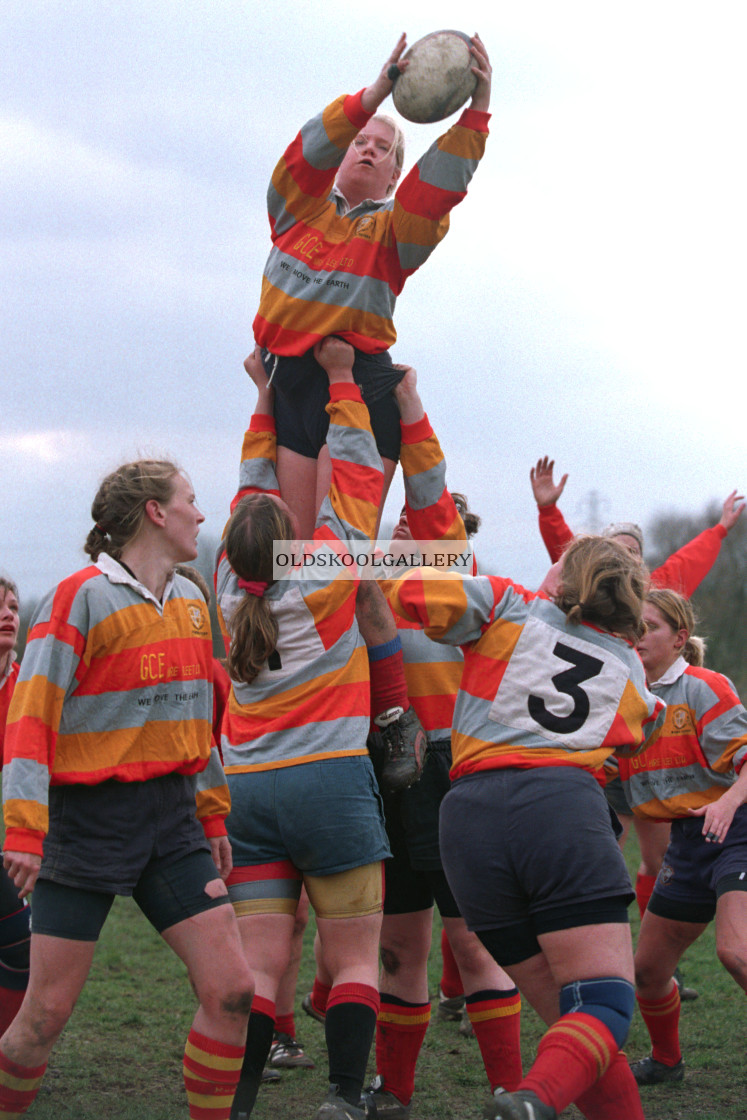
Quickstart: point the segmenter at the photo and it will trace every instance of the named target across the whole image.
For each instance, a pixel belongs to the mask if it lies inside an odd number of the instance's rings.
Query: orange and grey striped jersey
[[[326,758],[365,754],[370,717],[368,657],[354,614],[359,580],[357,569],[335,563],[345,549],[341,541],[369,542],[375,530],[383,483],[382,466],[358,386],[345,383],[330,386],[328,445],[333,465],[330,490],[321,507],[312,541],[307,546],[321,562],[317,567],[329,575],[277,580],[264,594],[278,623],[278,648],[251,684],[233,680],[220,740],[227,774],[294,765]],[[275,470],[275,434],[273,417],[255,414],[244,439],[238,499],[251,492],[279,493]],[[229,646],[232,615],[244,595],[221,545],[216,576],[216,589],[223,636]]]
[[[548,599],[499,577],[462,575],[423,569],[412,571],[396,582],[390,602],[398,613],[422,625],[430,637],[462,648],[465,661],[460,690],[457,696],[452,733],[453,779],[484,769],[573,765],[596,771],[613,751],[620,754],[638,752],[663,716],[664,704],[647,690],[641,661],[630,643],[587,624],[570,624],[562,611]]]
[[[470,569],[474,575],[477,570],[461,516],[446,486],[446,468],[441,446],[425,415],[419,422],[401,426],[402,440],[400,459],[403,471],[408,525],[415,539],[444,542],[461,555],[469,554]],[[454,706],[462,675],[463,657],[460,649],[433,641],[417,622],[413,622],[393,612],[402,645],[408,696],[430,742],[448,740],[451,734]],[[387,598],[393,584],[391,580],[379,584]]]
[[[302,355],[322,338],[335,333],[369,354],[389,349],[397,339],[392,319],[396,300],[407,278],[422,265],[448,230],[450,210],[463,198],[486,145],[489,114],[468,108],[446,134],[436,141],[404,179],[392,198],[366,201],[351,210],[333,184],[349,144],[372,116],[361,106],[361,93],[340,97],[303,127],[275,168],[267,196],[273,245],[264,270],[259,308],[254,323],[255,340],[276,355]]]
[[[12,652],[10,664],[6,668],[5,672],[0,682],[0,768],[2,768],[4,757],[4,741],[6,724],[10,703],[18,676],[20,667],[19,663],[15,659],[15,654]]]
[[[690,666],[681,656],[650,689],[667,704],[664,725],[641,755],[630,759],[620,759],[619,765],[628,801],[637,816],[658,820],[686,817],[688,809],[698,809],[718,799],[733,783],[747,757],[747,713],[728,678],[712,670]]]
[[[192,581],[177,574],[167,586],[162,604],[115,559],[103,553],[95,563],[67,578],[42,600],[32,622],[17,685],[11,702],[6,733],[3,792],[7,850],[40,853],[48,825],[48,785],[97,784],[106,780],[142,781],[172,773],[197,774],[196,812],[208,836],[223,835],[230,802],[217,748],[211,747],[212,691],[212,643],[208,609]]]

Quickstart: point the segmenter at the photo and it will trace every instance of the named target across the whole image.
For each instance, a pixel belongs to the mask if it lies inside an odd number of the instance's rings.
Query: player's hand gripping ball
[[[404,118],[415,123],[431,123],[443,120],[458,110],[474,94],[477,79],[470,69],[473,63],[470,38],[464,33],[453,30],[440,30],[419,39],[403,57],[410,65],[396,77],[392,95],[395,107]]]

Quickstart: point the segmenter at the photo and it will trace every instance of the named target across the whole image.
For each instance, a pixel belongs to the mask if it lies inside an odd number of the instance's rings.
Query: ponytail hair
[[[235,508],[226,528],[225,545],[227,559],[234,573],[243,581],[273,585],[273,541],[292,541],[294,534],[289,516],[279,503],[266,494],[253,494],[242,499]],[[232,678],[250,685],[276,649],[278,638],[278,622],[266,597],[246,592],[230,620],[231,642],[226,665]]]
[[[136,537],[145,519],[145,508],[148,501],[155,500],[164,505],[173,496],[176,477],[181,473],[179,467],[171,461],[145,459],[124,464],[105,478],[102,482],[92,504],[91,513],[94,525],[88,534],[83,550],[95,562],[103,551],[118,560],[126,545]]]
[[[702,667],[705,661],[706,643],[703,639],[693,634],[698,621],[695,611],[690,601],[679,593],[669,589],[651,589],[646,596],[646,602],[658,610],[669,627],[676,632],[684,629],[689,634],[681,654],[689,664],[695,667]]]
[[[560,588],[554,600],[572,623],[587,622],[635,642],[641,637],[645,629],[642,619],[643,600],[648,586],[648,571],[638,558],[612,537],[586,535],[575,538],[564,553],[560,578]]]

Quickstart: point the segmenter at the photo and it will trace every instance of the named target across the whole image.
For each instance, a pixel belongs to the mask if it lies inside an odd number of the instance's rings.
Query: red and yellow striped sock
[[[431,1012],[430,1003],[420,1004],[411,1003],[382,992],[376,1031],[376,1068],[383,1081],[384,1088],[395,1095],[402,1104],[408,1105],[413,1096],[416,1064],[429,1023]]]
[[[640,915],[642,919],[645,912],[654,889],[657,876],[644,874],[639,870],[636,877],[635,887],[636,899]]]
[[[441,938],[442,972],[440,984],[440,990],[446,998],[454,998],[464,994],[463,984],[456,960],[453,954],[446,930],[442,927]]]
[[[678,1028],[681,1007],[679,990],[676,984],[673,980],[671,989],[664,998],[656,1000],[647,1000],[637,996],[638,1005],[652,1041],[652,1056],[658,1061],[670,1066],[676,1065],[681,1059]]]
[[[466,996],[466,1008],[483,1060],[490,1085],[491,1091],[500,1086],[509,1091],[516,1089],[522,1080],[522,1067],[520,1043],[520,1022],[521,1000],[518,990],[514,988],[506,991],[484,990]]]
[[[622,1051],[618,1051],[607,1071],[597,1083],[576,1098],[575,1103],[587,1120],[645,1120],[638,1088],[629,1065],[627,1057]]]
[[[0,1117],[4,1120],[11,1120],[24,1114],[32,1104],[39,1090],[46,1068],[46,1063],[38,1067],[24,1067],[10,1060],[0,1051]]]
[[[183,1070],[184,1081],[188,1099],[190,1120],[229,1120],[232,1105],[241,1069],[245,1048],[211,1039],[197,1032],[193,1028],[190,1032],[185,1047]]]
[[[598,1018],[582,1012],[572,1012],[559,1018],[548,1030],[540,1042],[536,1059],[519,1088],[531,1090],[559,1114],[605,1074],[618,1050],[618,1046],[608,1028]]]

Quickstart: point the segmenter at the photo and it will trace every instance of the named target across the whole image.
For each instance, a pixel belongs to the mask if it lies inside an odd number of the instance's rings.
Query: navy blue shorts
[[[711,921],[715,914],[717,901],[721,894],[731,890],[747,890],[747,805],[742,805],[736,812],[723,843],[708,842],[702,834],[703,818],[680,818],[672,822],[670,839],[649,905],[652,913],[672,920],[702,923]]]
[[[19,899],[18,890],[4,867],[0,863],[0,987],[16,991],[24,991],[28,983],[30,910],[27,902]]]
[[[326,441],[329,422],[326,406],[329,402],[329,381],[326,373],[310,351],[300,356],[278,356],[264,350],[262,355],[267,373],[273,374],[272,383],[275,393],[274,412],[278,444],[309,458],[317,458]],[[398,462],[400,447],[400,412],[392,391],[404,375],[404,370],[395,368],[389,353],[368,354],[356,349],[353,374],[369,412],[371,426],[380,456]]]
[[[451,745],[449,740],[428,743],[422,776],[417,783],[398,794],[384,796],[386,827],[393,857],[385,862],[384,914],[402,914],[427,909],[436,904],[442,917],[460,917],[459,910],[443,870],[439,841],[439,814],[441,802],[450,789]]]
[[[173,773],[161,777],[135,782],[106,781],[95,785],[51,786],[49,793],[49,832],[45,839],[40,878],[89,890],[131,896],[146,867],[153,861],[171,863],[197,850],[211,851],[203,830],[196,818],[194,777]]]
[[[390,853],[385,830],[383,807],[370,758],[366,754],[304,763],[270,770],[228,774],[232,806],[227,825],[235,867],[269,864],[289,860],[299,872],[313,876],[331,875],[386,859]]]
[[[197,850],[176,860],[153,860],[146,866],[132,892],[133,897],[144,914],[159,933],[207,910],[229,904],[228,891],[215,895],[207,892],[206,887],[220,877],[209,851]],[[74,887],[39,878],[32,895],[32,932],[68,939],[96,942],[115,898],[115,893]]]
[[[607,921],[626,921],[626,907],[634,897],[626,866],[612,829],[609,811],[601,786],[590,773],[571,765],[538,768],[488,770],[457,780],[441,804],[441,854],[447,877],[468,927],[477,932],[514,928],[527,943],[521,960],[538,951],[536,935],[554,930]]]

